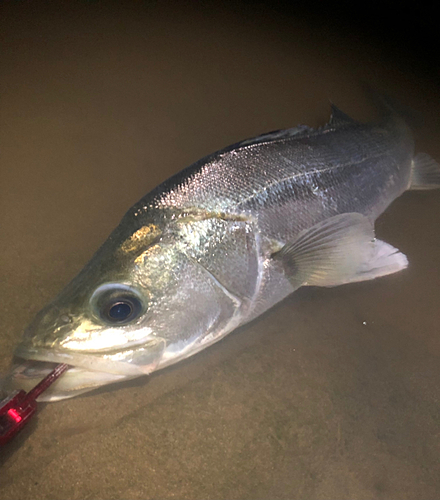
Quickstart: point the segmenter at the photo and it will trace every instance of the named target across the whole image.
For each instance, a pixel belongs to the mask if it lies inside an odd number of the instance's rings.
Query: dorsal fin
[[[350,117],[345,113],[338,108],[335,104],[331,103],[331,117],[329,123],[329,125],[354,124],[356,121]]]
[[[314,129],[306,125],[299,125],[296,127],[287,129],[279,130],[272,131],[258,136],[253,138],[246,139],[237,143],[236,143],[226,149],[238,149],[236,148],[252,145],[284,139],[306,133],[313,131]]]

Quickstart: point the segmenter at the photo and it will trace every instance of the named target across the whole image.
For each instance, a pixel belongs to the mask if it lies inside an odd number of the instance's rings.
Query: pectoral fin
[[[285,272],[295,289],[305,285],[324,286],[328,287],[353,282],[368,280],[396,272],[405,268],[408,264],[406,256],[390,245],[375,239],[373,226],[367,218],[357,213],[349,213],[336,216],[319,223],[311,228],[304,231],[292,242],[287,244],[279,251],[273,254],[273,258],[281,262]]]
[[[424,153],[419,153],[413,158],[412,165],[412,169],[411,184],[409,189],[413,190],[430,189],[440,188],[440,165],[428,155]]]

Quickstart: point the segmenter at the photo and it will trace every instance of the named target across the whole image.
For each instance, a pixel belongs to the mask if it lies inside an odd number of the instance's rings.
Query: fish
[[[373,123],[359,123],[332,104],[330,123],[315,129],[304,125],[268,133],[232,145],[203,158],[162,183],[130,208],[118,225],[84,268],[35,318],[25,331],[14,353],[17,360],[7,378],[11,385],[24,388],[33,386],[59,362],[72,366],[39,400],[55,401],[75,396],[105,385],[150,374],[196,354],[252,320],[303,286],[330,287],[373,279],[401,271],[408,266],[408,257],[388,243],[375,238],[374,223],[391,202],[407,190],[440,188],[440,165],[426,153],[415,153],[413,134],[399,114],[389,111]]]

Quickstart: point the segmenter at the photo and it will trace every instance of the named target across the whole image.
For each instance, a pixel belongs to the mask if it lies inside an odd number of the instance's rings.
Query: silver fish
[[[374,222],[393,200],[408,189],[426,189],[440,186],[440,166],[426,154],[415,154],[412,134],[402,119],[391,113],[377,124],[358,124],[333,105],[331,120],[326,126],[316,130],[305,126],[270,133],[238,143],[202,159],[160,185],[134,205],[87,265],[35,319],[27,329],[14,354],[26,362],[15,367],[9,378],[16,385],[34,385],[56,363],[67,363],[73,366],[41,399],[52,401],[77,395],[102,385],[151,373],[188,357],[216,342],[233,330],[255,318],[301,286],[311,285],[328,287],[371,279],[402,270],[408,265],[406,256],[390,245],[374,238]]]

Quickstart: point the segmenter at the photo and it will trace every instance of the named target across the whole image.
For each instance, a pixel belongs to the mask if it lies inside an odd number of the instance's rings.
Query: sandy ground
[[[331,289],[302,289],[263,316],[193,358],[155,375],[62,402],[41,406],[39,416],[10,445],[0,451],[0,499],[30,499],[438,499],[440,488],[439,444],[440,358],[440,272],[439,191],[406,193],[379,219],[376,233],[408,255],[411,267],[401,274],[375,281]],[[1,179],[0,184],[0,370],[6,372],[15,343],[32,317],[78,272],[132,204],[161,181],[206,154],[245,137],[302,123],[321,126],[328,117],[330,99],[355,118],[367,119],[375,113],[361,87],[365,81],[389,93],[418,111],[425,122],[416,132],[418,148],[440,159],[439,88],[429,79],[376,44],[322,29],[300,19],[276,20],[263,12],[256,17],[192,6],[165,8],[155,2],[105,10],[100,2],[86,2],[77,7],[44,10],[29,2],[18,3],[3,13],[0,94]]]

